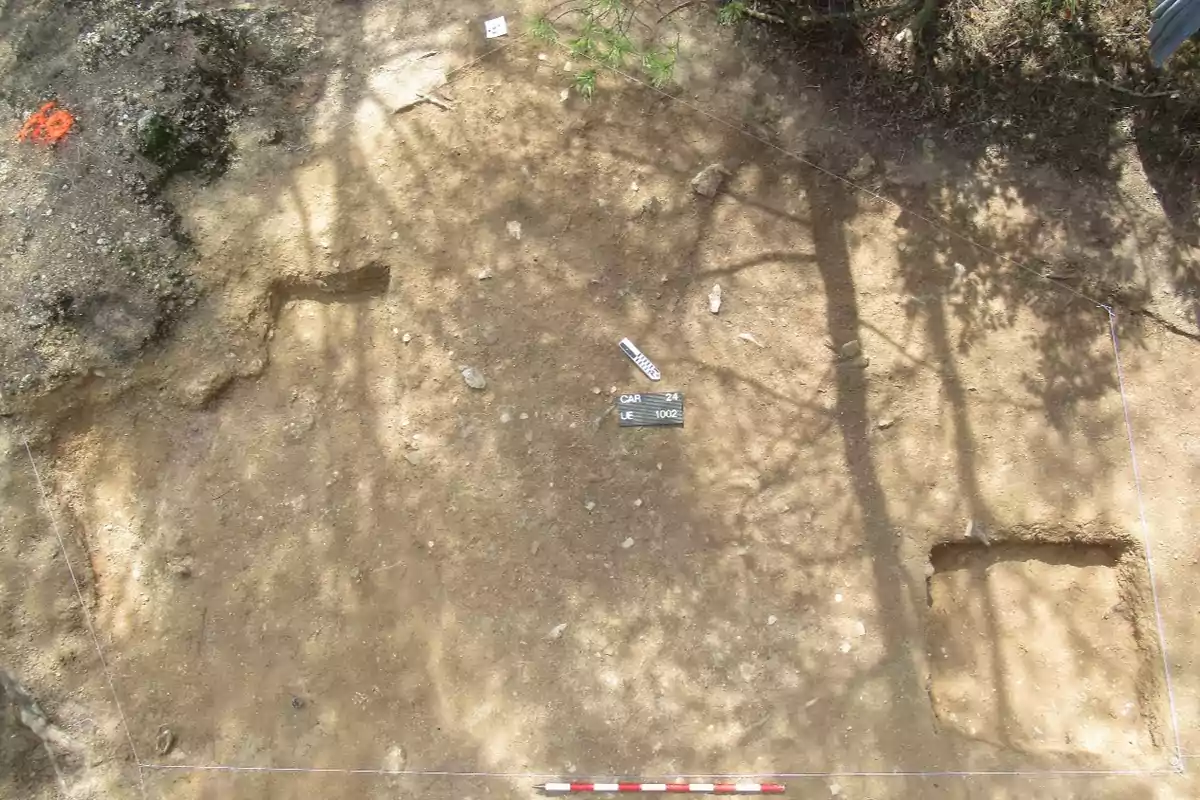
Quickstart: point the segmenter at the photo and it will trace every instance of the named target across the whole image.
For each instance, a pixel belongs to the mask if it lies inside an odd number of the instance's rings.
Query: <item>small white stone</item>
[[[837,603],[841,603],[844,599],[842,594],[837,592],[834,596],[834,602]]]
[[[624,549],[629,549],[634,546],[635,540],[631,537],[624,539],[620,546]]]
[[[855,634],[860,637],[865,635],[866,629],[864,623],[860,620],[855,622],[854,629],[855,627]]]
[[[766,347],[749,332],[744,332],[737,335],[740,340],[749,342],[762,349]]]
[[[410,333],[405,333],[402,337],[402,343],[407,344],[411,342],[413,337]]]
[[[767,623],[770,627],[770,625],[774,625],[777,621],[777,617],[774,615],[770,615],[767,619]]]
[[[636,498],[633,504],[635,508],[640,508],[643,504],[643,500],[640,498]]]
[[[715,283],[708,297],[709,303],[709,309],[712,314],[717,314],[720,310],[722,303],[722,287]]]
[[[508,221],[506,224],[506,228],[508,235],[514,239],[520,241],[522,234],[522,224],[518,221]]]
[[[468,366],[462,366],[461,371],[464,381],[471,389],[482,390],[486,388],[487,384],[486,380],[481,371],[476,368]]]
[[[590,500],[585,502],[584,506],[587,511],[590,512],[594,510],[596,506],[596,502]]]
[[[851,644],[847,641],[843,641],[839,647],[840,651],[844,654],[848,653],[851,649]]]

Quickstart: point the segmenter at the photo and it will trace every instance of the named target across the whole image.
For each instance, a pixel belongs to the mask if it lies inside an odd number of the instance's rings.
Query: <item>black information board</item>
[[[669,392],[653,393],[639,392],[618,395],[616,402],[617,406],[619,425],[623,427],[640,426],[684,426],[684,398],[681,392]]]

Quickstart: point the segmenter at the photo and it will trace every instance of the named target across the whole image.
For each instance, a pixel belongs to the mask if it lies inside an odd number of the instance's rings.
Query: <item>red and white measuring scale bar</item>
[[[597,792],[614,793],[685,793],[708,794],[782,794],[785,789],[784,785],[769,783],[725,783],[721,784],[703,783],[651,783],[631,782],[609,783],[573,782],[571,783],[547,783],[537,787],[548,793],[593,793]]]

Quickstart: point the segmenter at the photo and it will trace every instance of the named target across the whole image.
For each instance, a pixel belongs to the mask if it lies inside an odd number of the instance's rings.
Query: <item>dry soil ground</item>
[[[463,9],[470,22],[442,28],[390,4],[349,4],[322,19],[335,61],[295,90],[302,135],[287,148],[251,147],[222,180],[206,188],[179,183],[174,198],[198,247],[206,300],[117,396],[100,378],[77,388],[83,401],[33,443],[48,497],[44,503],[20,439],[6,440],[0,529],[1,657],[41,700],[69,746],[9,748],[0,793],[13,797],[90,796],[149,797],[532,797],[533,778],[207,771],[210,766],[666,776],[718,773],[1123,770],[1122,776],[811,776],[790,781],[791,796],[866,798],[1187,798],[1198,794],[1194,778],[1174,772],[1176,747],[1197,748],[1195,483],[1200,436],[1193,409],[1194,342],[1141,317],[1116,318],[1174,691],[1168,694],[1108,314],[1088,300],[660,94],[612,77],[594,103],[562,98],[564,53],[521,41],[453,75],[450,111],[425,103],[394,114],[396,80],[428,49],[441,69],[483,52],[473,33],[485,9]],[[947,185],[958,166],[927,151],[859,180],[921,210],[968,209],[975,236],[1013,260],[1072,246],[1065,224],[1095,208],[1052,215],[977,164],[975,178]],[[614,393],[658,388],[685,393],[685,428],[621,429],[611,411]],[[780,95],[738,96],[769,78],[742,70],[722,88],[696,82],[686,99],[731,113],[753,129]],[[1162,246],[1143,224],[1093,247],[1115,251],[1112,283],[1150,279],[1138,259]],[[114,707],[52,529],[65,539],[129,726]],[[823,142],[816,100],[776,122],[782,144]],[[615,349],[621,336],[632,337],[665,373],[654,387]],[[719,160],[731,175],[714,200],[692,194],[690,177]],[[1038,198],[1076,197],[1070,183],[1041,173]],[[486,391],[465,386],[463,364],[486,374]],[[719,282],[725,303],[714,316],[706,296]]]

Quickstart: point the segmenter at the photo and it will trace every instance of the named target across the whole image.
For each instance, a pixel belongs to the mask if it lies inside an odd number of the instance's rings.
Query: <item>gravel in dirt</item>
[[[52,491],[44,505],[13,439],[0,452],[0,596],[5,606],[0,651],[47,698],[47,715],[106,759],[114,799],[137,794],[114,717],[47,521],[58,521],[113,664],[138,751],[153,754],[161,720],[180,738],[172,758],[239,764],[606,774],[789,769],[799,751],[810,766],[880,772],[844,791],[877,797],[957,798],[977,790],[1005,800],[1058,784],[918,782],[889,773],[938,765],[1007,770],[1036,766],[1139,769],[1162,758],[1169,732],[1136,540],[1137,514],[1107,315],[877,201],[654,94],[620,87],[590,104],[557,101],[563,77],[518,45],[462,74],[451,112],[422,102],[398,114],[371,98],[366,77],[411,46],[394,38],[398,10],[384,3],[331,6],[334,62],[278,92],[291,111],[230,132],[239,143],[282,131],[279,144],[240,150],[211,184],[178,182],[170,195],[209,293],[136,367],[154,376],[33,441]],[[1191,642],[1189,484],[1188,350],[1123,327],[1154,359],[1129,362],[1128,393],[1158,424],[1144,427],[1149,519],[1165,548],[1170,631]],[[154,774],[147,779],[160,796],[525,797],[526,782],[445,778]],[[645,345],[689,402],[688,428],[621,430],[600,387],[643,392],[652,386],[612,345],[626,335]],[[54,770],[22,739],[26,773],[0,772],[0,794],[42,799],[58,792]],[[1153,776],[1080,782],[1090,798],[1196,795]],[[946,199],[942,164],[919,156],[896,185],[932,204]],[[1006,206],[1000,252],[1045,234],[1045,219]],[[737,164],[708,202],[692,201],[696,165]],[[991,548],[963,536],[963,519],[988,520]],[[715,279],[738,302],[703,313]],[[1173,654],[1187,683],[1195,659],[1187,644]],[[664,198],[656,213],[629,218],[643,196]],[[736,331],[753,331],[772,347],[748,347]],[[486,393],[461,392],[473,369]],[[882,436],[875,419],[905,420]],[[481,263],[498,276],[481,287]]]

